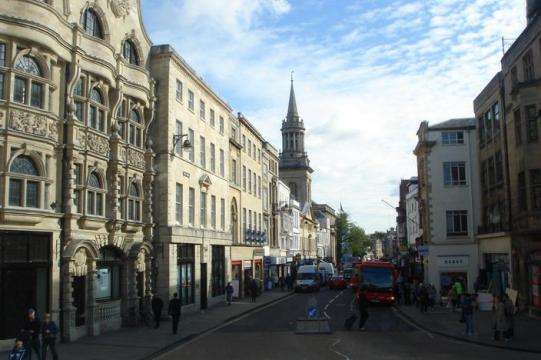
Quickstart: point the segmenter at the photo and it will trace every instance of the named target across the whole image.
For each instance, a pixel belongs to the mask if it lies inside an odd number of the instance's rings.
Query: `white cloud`
[[[523,0],[443,0],[397,1],[379,7],[380,1],[359,1],[344,9],[339,22],[318,24],[319,19],[303,19],[299,2],[263,0],[233,0],[225,1],[199,0],[193,1],[166,2],[145,12],[154,41],[171,43],[235,108],[253,121],[264,136],[278,147],[281,143],[279,130],[286,111],[289,87],[289,70],[294,69],[298,107],[307,127],[306,141],[314,172],[313,199],[337,207],[340,201],[358,223],[371,231],[392,226],[396,214],[380,200],[396,203],[395,193],[401,179],[416,175],[415,159],[412,154],[419,122],[425,119],[435,123],[449,118],[472,116],[472,100],[498,70],[501,53],[500,36],[516,37],[525,25]],[[329,3],[312,0],[312,5],[324,13]]]

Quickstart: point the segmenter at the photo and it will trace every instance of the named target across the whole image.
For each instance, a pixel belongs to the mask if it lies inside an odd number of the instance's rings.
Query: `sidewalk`
[[[177,344],[190,339],[204,332],[214,328],[226,322],[256,309],[274,302],[293,294],[292,292],[282,292],[278,290],[264,292],[258,299],[256,303],[251,303],[249,299],[242,299],[235,302],[230,306],[226,306],[225,302],[208,309],[203,312],[191,314],[181,317],[178,335],[172,335],[171,322],[167,320],[162,322],[159,329],[150,329],[144,325],[133,328],[123,328],[117,331],[103,334],[97,337],[84,337],[72,343],[60,343],[57,347],[60,359],[96,360],[111,359],[119,360],[126,359],[150,359],[156,354],[168,348],[172,348]],[[9,357],[7,352],[0,352],[0,360]],[[52,358],[50,352],[47,357]]]
[[[490,311],[476,311],[474,314],[474,322],[475,334],[472,338],[464,336],[464,324],[459,322],[460,316],[460,310],[453,312],[449,309],[438,306],[434,310],[430,310],[426,313],[421,313],[417,307],[401,305],[396,307],[398,313],[421,328],[432,333],[460,340],[487,346],[498,347],[512,350],[532,352],[537,352],[541,353],[541,343],[539,340],[539,334],[541,334],[541,321],[530,318],[523,314],[518,314],[515,319],[515,338],[507,342],[493,340],[493,313]]]

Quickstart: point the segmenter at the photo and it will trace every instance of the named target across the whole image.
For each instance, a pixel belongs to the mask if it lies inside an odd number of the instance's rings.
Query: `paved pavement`
[[[82,338],[75,342],[57,345],[60,359],[97,360],[150,359],[159,352],[195,337],[234,318],[241,316],[267,304],[277,301],[292,294],[286,292],[276,291],[262,293],[255,304],[250,302],[249,299],[237,301],[228,307],[225,303],[214,306],[203,313],[190,314],[182,317],[180,321],[178,334],[173,336],[170,321],[162,321],[160,329],[150,329],[145,326],[133,328],[124,328],[118,331],[107,333],[97,337],[88,337]],[[0,359],[7,359],[9,354],[0,352]],[[48,359],[53,355],[49,354]]]
[[[364,333],[358,330],[346,331],[343,326],[344,319],[349,316],[354,294],[349,290],[341,292],[324,290],[316,294],[298,294],[224,325],[178,346],[158,356],[154,360],[170,360],[182,358],[188,355],[190,359],[233,359],[237,360],[298,359],[330,360],[337,359],[431,359],[488,359],[493,360],[515,358],[520,355],[521,360],[540,359],[538,354],[518,353],[507,350],[481,346],[435,335],[420,329],[410,322],[399,316],[394,308],[381,306],[371,307],[368,321]],[[295,320],[304,314],[313,297],[318,301],[318,307],[330,317],[332,335],[295,335]]]
[[[454,312],[450,309],[438,306],[434,309],[426,313],[422,313],[414,306],[406,306],[402,305],[397,307],[398,311],[409,320],[430,332],[452,337],[458,340],[473,342],[479,344],[511,349],[535,352],[541,353],[541,344],[539,334],[541,334],[541,321],[529,317],[525,314],[518,314],[515,320],[515,338],[507,342],[493,340],[493,313],[490,311],[476,311],[474,314],[474,323],[475,333],[473,337],[468,337],[464,336],[464,324],[459,322],[460,316],[460,310]]]

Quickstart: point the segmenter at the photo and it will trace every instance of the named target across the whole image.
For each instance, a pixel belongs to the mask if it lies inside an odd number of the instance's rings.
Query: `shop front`
[[[536,251],[530,255],[528,260],[529,280],[530,304],[530,314],[537,316],[541,316],[541,251]]]
[[[488,291],[488,293],[500,295],[505,293],[506,289],[513,287],[511,256],[511,238],[504,234],[500,235],[496,234],[488,234],[478,236],[479,243],[480,263],[479,281],[476,285],[479,289]]]

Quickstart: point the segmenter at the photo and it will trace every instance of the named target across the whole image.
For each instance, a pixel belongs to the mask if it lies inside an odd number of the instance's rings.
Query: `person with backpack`
[[[474,324],[473,319],[474,305],[474,301],[472,297],[469,293],[465,293],[462,300],[462,318],[464,321],[465,326],[465,330],[464,335],[470,337],[474,335]]]
[[[19,339],[17,339],[13,348],[10,352],[8,356],[8,360],[23,360],[27,359],[27,351],[24,345],[24,344],[23,340]]]

